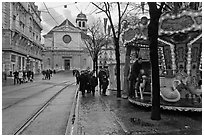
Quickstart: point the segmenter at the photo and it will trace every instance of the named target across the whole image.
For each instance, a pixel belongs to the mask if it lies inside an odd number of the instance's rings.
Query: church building
[[[76,26],[71,23],[68,19],[64,20],[59,26],[56,26],[52,29],[45,35],[44,36],[44,45],[45,49],[43,52],[43,69],[67,70],[80,69],[78,70],[88,69],[92,69],[92,60],[90,55],[87,49],[83,39],[87,38],[88,35],[86,34],[87,30],[87,20],[86,15],[81,12],[81,13],[77,15],[76,22]]]

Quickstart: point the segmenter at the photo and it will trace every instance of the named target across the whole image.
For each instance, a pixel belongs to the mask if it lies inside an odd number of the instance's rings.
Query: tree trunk
[[[124,85],[123,94],[124,96],[128,96],[129,94],[129,82],[128,78],[130,70],[130,59],[131,49],[130,45],[127,45],[126,50],[125,64],[124,69]]]
[[[119,44],[119,40],[117,37],[115,40],[115,48],[116,62],[116,73],[117,73],[116,77],[117,81],[117,97],[120,98],[121,96],[121,90],[120,75],[120,53]]]
[[[98,76],[98,56],[96,56],[95,68],[96,72],[96,76]]]
[[[96,70],[96,64],[95,60],[96,60],[94,56],[93,63],[93,69],[94,73]]]
[[[150,57],[152,73],[152,102],[151,119],[154,120],[159,120],[161,119],[160,112],[160,83],[159,72],[158,55],[158,30],[159,20],[161,13],[162,12],[158,10],[155,2],[150,2],[148,3],[149,7],[150,19],[150,23],[148,26],[148,35],[150,43],[149,45],[150,49]]]

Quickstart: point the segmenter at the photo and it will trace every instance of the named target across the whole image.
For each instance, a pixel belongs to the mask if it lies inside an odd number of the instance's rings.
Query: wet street
[[[31,83],[26,83],[19,85],[3,87],[2,100],[2,134],[5,135],[19,134],[32,135],[62,135],[66,133],[67,123],[69,118],[72,105],[77,88],[75,84],[75,80],[71,73],[66,73],[62,73],[56,74],[49,80],[42,80],[41,76],[36,77],[35,81]]]
[[[101,96],[97,90],[95,96],[89,93],[85,93],[85,97],[82,97],[81,92],[78,92],[77,98],[76,95],[78,87],[75,83],[75,79],[71,72],[62,72],[54,75],[51,80],[42,80],[41,76],[36,77],[34,82],[22,84],[23,85],[7,86],[3,87],[2,92],[2,134],[5,135],[21,134],[26,135],[63,135],[67,134],[80,135],[134,135],[157,134],[176,135],[187,134],[198,135],[202,134],[202,113],[173,112],[171,111],[162,111],[161,114],[162,119],[159,121],[154,121],[150,119],[151,109],[137,106],[132,104],[126,99],[118,99],[116,96],[116,91],[107,90],[107,96]]]

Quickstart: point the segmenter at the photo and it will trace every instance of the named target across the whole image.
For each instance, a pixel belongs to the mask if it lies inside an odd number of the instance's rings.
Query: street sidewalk
[[[75,134],[80,135],[121,135],[125,134],[123,130],[120,125],[109,110],[108,109],[104,103],[101,96],[100,96],[97,91],[94,97],[91,93],[86,93],[85,97],[82,97],[82,95],[80,91],[79,92],[79,96],[78,113],[78,117],[76,121],[77,123],[75,128],[77,128],[77,130]]]
[[[169,135],[201,135],[202,133],[202,113],[187,113],[167,111],[161,111],[161,120],[155,121],[150,119],[151,113],[151,108],[145,108],[133,105],[127,99],[117,98],[116,95],[116,91],[108,90],[108,96],[100,96],[97,91],[95,97],[90,94],[86,93],[86,97],[84,99],[79,92],[79,106],[78,111],[77,130],[77,134],[94,135],[139,135],[137,134],[146,135],[154,135],[152,134]]]

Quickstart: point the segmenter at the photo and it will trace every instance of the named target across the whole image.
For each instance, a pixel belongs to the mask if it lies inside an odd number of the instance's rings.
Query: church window
[[[84,21],[82,26],[85,27],[85,23]]]
[[[68,43],[67,44],[71,42],[71,36],[69,35],[64,35],[63,38],[64,43]]]
[[[79,23],[79,27],[81,27],[81,20]]]

